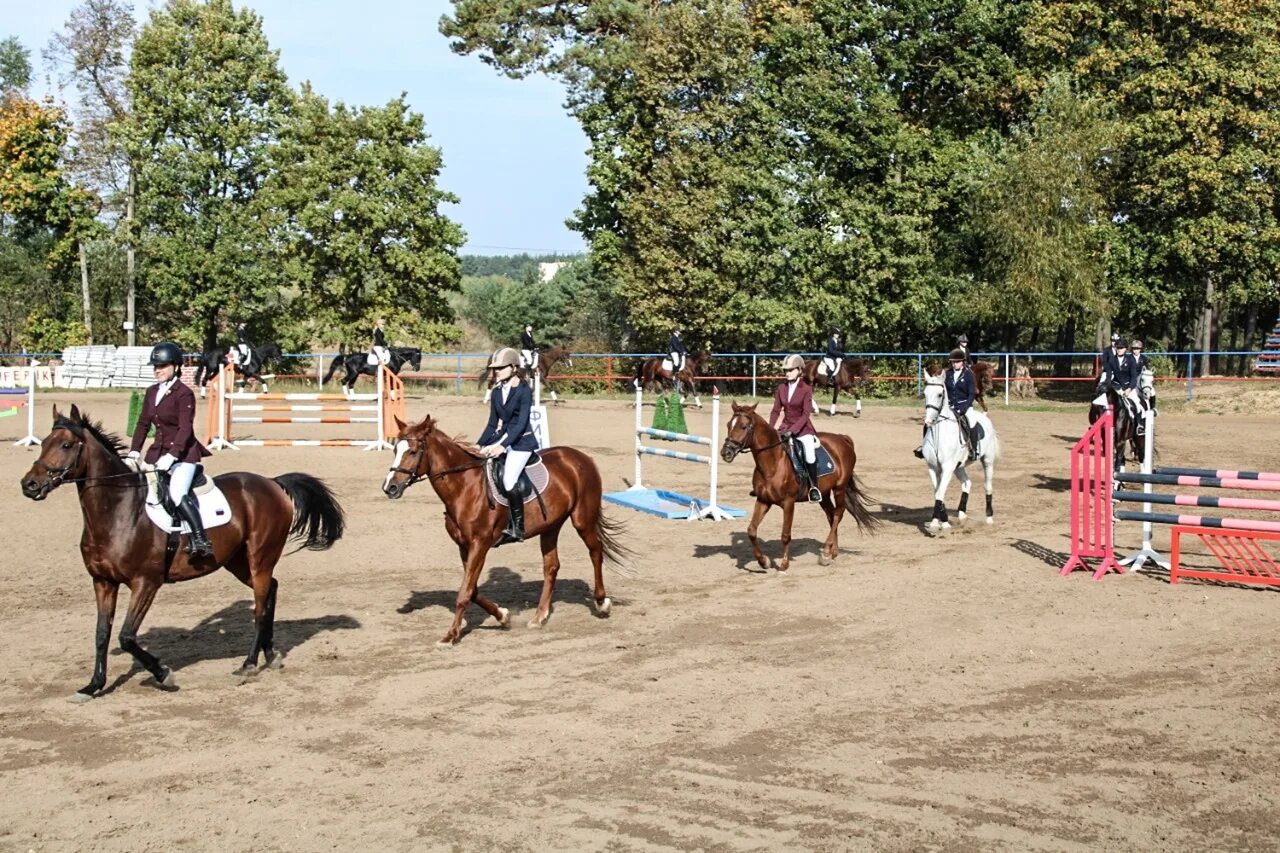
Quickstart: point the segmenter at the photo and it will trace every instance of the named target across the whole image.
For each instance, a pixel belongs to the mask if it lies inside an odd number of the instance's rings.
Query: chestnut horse
[[[428,480],[445,506],[445,529],[457,545],[463,565],[463,579],[457,597],[453,623],[437,645],[448,646],[458,643],[466,627],[464,612],[472,601],[494,617],[503,628],[509,627],[509,611],[479,594],[477,587],[485,559],[506,522],[506,507],[489,505],[483,468],[490,461],[477,456],[475,449],[445,435],[429,415],[422,421],[409,427],[397,419],[399,433],[395,447],[395,457],[382,489],[391,500],[400,498],[409,486],[420,480]],[[549,618],[554,587],[560,565],[557,540],[564,522],[570,521],[588,549],[594,570],[594,602],[598,616],[607,617],[612,607],[603,583],[603,558],[619,564],[630,552],[616,540],[624,526],[605,517],[601,509],[602,481],[595,463],[585,453],[570,447],[557,447],[538,452],[550,475],[545,491],[526,507],[526,538],[539,537],[542,552],[544,583],[538,607],[528,627],[541,627]]]
[[[54,410],[53,430],[42,442],[40,456],[20,482],[24,496],[39,502],[62,483],[76,483],[85,524],[79,549],[93,582],[97,600],[96,656],[92,680],[71,697],[75,702],[91,699],[106,686],[108,644],[121,583],[131,590],[129,609],[119,636],[121,646],[164,687],[175,687],[172,671],[138,643],[137,632],[161,584],[203,577],[223,567],[253,591],[255,633],[249,654],[236,674],[242,677],[256,674],[260,652],[270,667],[281,663],[272,643],[278,583],[272,575],[289,538],[300,540],[300,548],[325,551],[343,536],[344,514],[326,485],[308,474],[290,473],[271,479],[243,471],[215,477],[231,508],[231,521],[207,531],[214,548],[214,557],[189,557],[179,548],[166,570],[166,534],[149,520],[144,509],[147,492],[145,477],[122,460],[123,445],[72,405],[69,418]]]
[[[668,389],[675,390],[675,381],[670,370],[663,368],[662,363],[668,356],[647,358],[639,363],[635,380],[636,386],[643,390],[657,389],[660,394]],[[687,354],[683,368],[678,372],[682,390],[688,388],[694,399],[695,404],[698,408],[702,407],[697,390],[697,378],[705,372],[712,354],[704,349]]]
[[[747,531],[755,557],[762,569],[768,567],[757,538],[757,530],[762,519],[772,506],[781,505],[783,510],[782,538],[783,555],[777,571],[787,571],[789,567],[792,521],[800,487],[778,432],[756,410],[756,405],[741,405],[734,403],[720,457],[728,464],[742,451],[750,451],[754,457],[753,489],[757,499]],[[843,434],[819,432],[819,440],[832,459],[836,470],[820,477],[818,486],[823,495],[821,505],[831,526],[819,557],[820,564],[825,565],[839,555],[838,528],[846,510],[852,515],[861,532],[874,532],[881,522],[869,513],[868,504],[874,502],[862,489],[860,479],[855,475],[856,454],[852,438]]]
[[[993,380],[997,367],[994,363],[980,360],[975,360],[970,367],[975,379],[975,403],[980,406],[983,412],[987,412],[988,408],[985,399],[985,394],[990,392],[993,387]]]
[[[806,359],[803,374],[805,379],[815,391],[821,386],[830,387],[832,391],[832,398],[829,414],[835,416],[838,395],[842,390],[851,393],[855,398],[855,417],[860,417],[862,407],[861,394],[870,380],[869,364],[862,358],[849,358],[843,360],[835,376],[823,375],[817,371],[823,359]],[[815,400],[813,412],[819,411]]]

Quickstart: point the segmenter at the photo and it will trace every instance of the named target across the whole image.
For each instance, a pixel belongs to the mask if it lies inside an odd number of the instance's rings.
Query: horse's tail
[[[329,368],[321,382],[321,386],[326,384],[332,379],[340,364],[345,363],[345,357],[340,350],[332,360]]]
[[[873,516],[869,509],[869,505],[875,503],[874,499],[865,492],[860,479],[855,472],[851,472],[848,485],[845,491],[845,509],[853,517],[861,533],[874,533],[881,525],[880,520]]]
[[[595,530],[601,541],[603,553],[606,559],[617,565],[622,565],[624,560],[634,557],[635,553],[627,546],[621,542],[619,537],[626,531],[626,525],[621,521],[607,517],[602,509],[598,514],[595,526]]]
[[[345,515],[332,492],[323,481],[308,474],[295,472],[281,475],[274,479],[290,497],[294,506],[294,518],[289,532],[292,539],[302,542],[298,548],[318,551],[328,549],[342,537],[345,527]]]

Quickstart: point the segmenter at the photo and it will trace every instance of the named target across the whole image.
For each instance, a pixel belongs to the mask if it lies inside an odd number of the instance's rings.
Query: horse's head
[[[434,419],[429,415],[417,424],[407,425],[396,416],[394,419],[399,431],[394,447],[395,456],[383,486],[384,493],[391,499],[399,499],[410,485],[431,475],[428,445],[437,425]]]
[[[924,384],[924,422],[926,426],[931,426],[941,417],[946,407],[946,393],[942,372],[933,373],[926,373]]]
[[[80,412],[77,406],[73,405],[69,417],[62,415],[54,405],[52,431],[42,442],[40,455],[20,482],[23,494],[33,500],[43,500],[53,490],[66,481],[84,477],[88,464],[87,446],[94,430],[87,417]]]
[[[739,453],[754,446],[757,423],[763,423],[756,410],[758,404],[740,405],[735,402],[732,406],[732,415],[727,425],[727,434],[721,450],[721,459],[730,464]]]
[[[1141,396],[1145,399],[1150,399],[1154,394],[1154,372],[1149,368],[1141,370],[1139,381],[1139,389]]]
[[[417,347],[410,349],[407,361],[415,372],[420,371],[421,367],[422,354],[421,349]]]
[[[689,363],[697,373],[704,373],[712,357],[711,351],[706,350],[699,350],[690,356]]]
[[[564,346],[556,346],[546,352],[547,365],[549,367],[562,360],[567,368],[572,369],[573,366],[571,354],[568,347]]]

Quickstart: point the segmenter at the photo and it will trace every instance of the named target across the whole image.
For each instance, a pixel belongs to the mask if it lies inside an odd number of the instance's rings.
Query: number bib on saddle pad
[[[549,473],[536,452],[526,465],[516,485],[516,491],[523,499],[522,503],[527,503],[538,495],[544,492],[549,481]],[[486,486],[490,500],[499,505],[504,507],[509,505],[505,495],[498,487],[497,479],[501,478],[504,460],[500,457],[491,464],[485,466]]]
[[[202,523],[206,530],[228,523],[232,518],[229,503],[225,495],[212,480],[204,477],[201,465],[191,492],[196,499],[200,510]],[[173,518],[161,500],[158,491],[159,475],[154,469],[146,473],[148,491],[145,507],[148,516],[155,525],[165,532],[191,533],[188,527],[183,521],[177,526],[173,526]]]

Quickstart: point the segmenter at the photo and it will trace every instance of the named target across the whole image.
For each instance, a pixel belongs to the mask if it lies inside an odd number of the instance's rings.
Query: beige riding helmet
[[[793,368],[803,370],[804,368],[804,360],[799,354],[791,354],[784,359],[783,364],[783,368],[784,372]]]
[[[489,369],[504,367],[519,367],[519,355],[515,349],[508,347],[504,347],[494,352],[492,357],[488,366]]]

